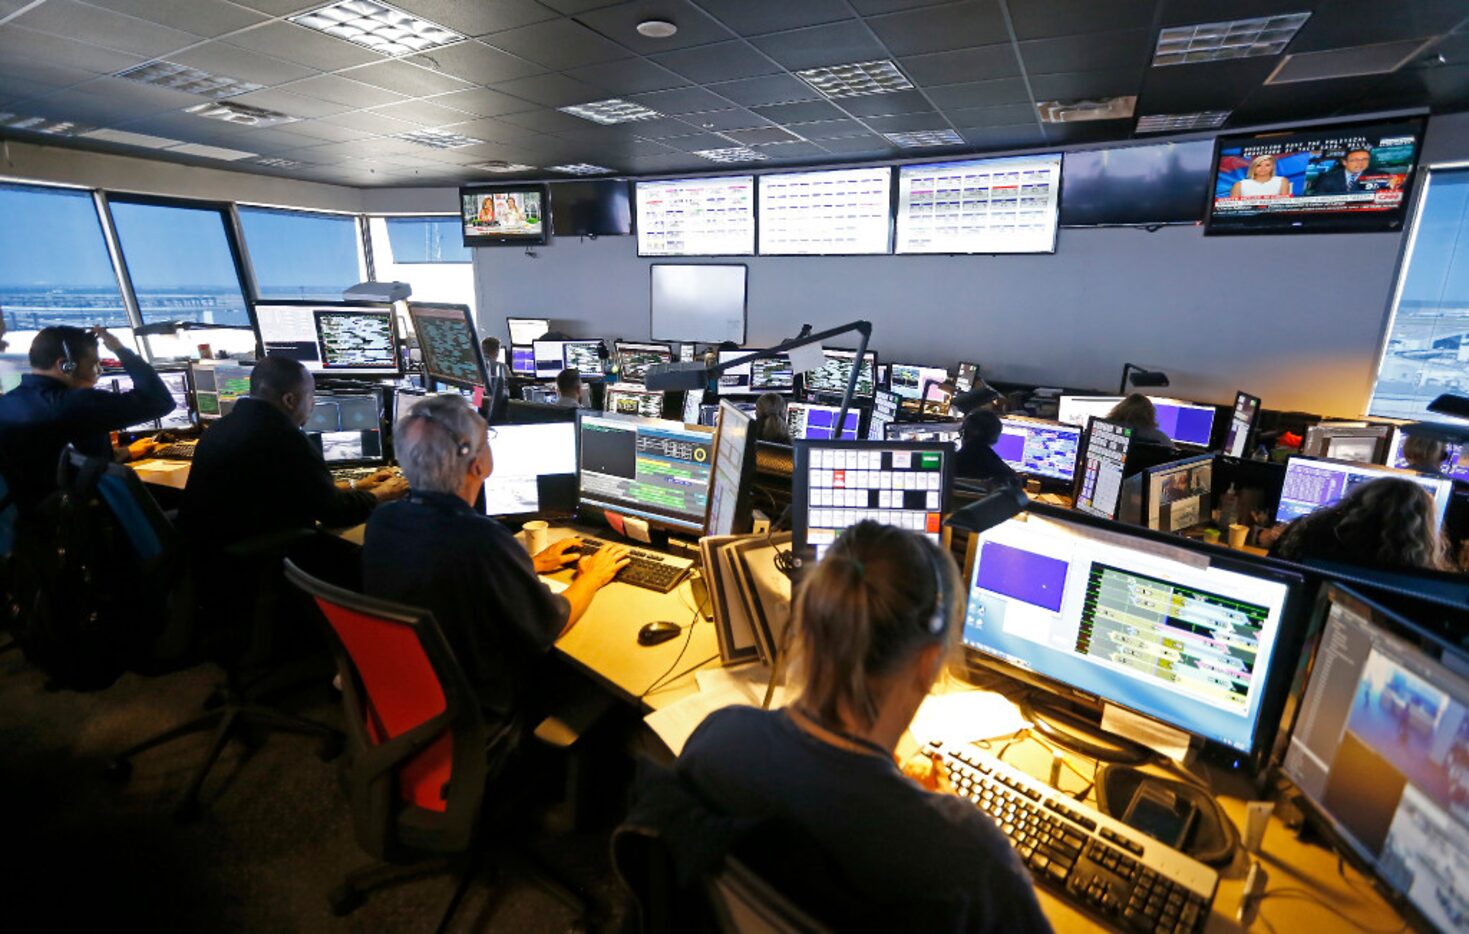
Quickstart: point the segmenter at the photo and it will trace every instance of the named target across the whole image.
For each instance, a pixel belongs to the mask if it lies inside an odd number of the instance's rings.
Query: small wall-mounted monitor
[[[543,245],[547,242],[550,219],[546,186],[537,184],[522,184],[491,187],[460,188],[461,218],[465,247],[492,246],[520,246]]]
[[[593,237],[632,234],[632,214],[629,183],[622,180],[588,180],[571,182],[558,182],[550,185],[550,195],[553,233],[559,237]]]

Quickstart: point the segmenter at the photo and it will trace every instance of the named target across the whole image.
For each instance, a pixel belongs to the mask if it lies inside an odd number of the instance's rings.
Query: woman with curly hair
[[[1389,477],[1358,485],[1336,504],[1294,520],[1276,540],[1270,555],[1292,561],[1322,560],[1401,570],[1452,570],[1430,495],[1416,483],[1406,479]]]

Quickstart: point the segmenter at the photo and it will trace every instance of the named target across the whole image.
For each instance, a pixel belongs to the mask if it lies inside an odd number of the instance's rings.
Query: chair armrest
[[[227,557],[238,558],[262,557],[282,553],[291,544],[313,537],[317,533],[310,529],[291,529],[285,531],[270,533],[242,540],[225,547],[223,552]]]

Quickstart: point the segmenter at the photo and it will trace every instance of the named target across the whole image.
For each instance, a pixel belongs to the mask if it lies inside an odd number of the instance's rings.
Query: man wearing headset
[[[68,442],[85,456],[112,458],[110,433],[165,415],[175,407],[170,391],[150,365],[101,326],[89,330],[65,325],[43,328],[33,340],[29,353],[30,373],[22,377],[19,387],[0,397],[0,466],[22,511],[34,506],[54,489],[59,455]],[[122,394],[94,389],[101,374],[98,340],[117,356],[135,388]]]

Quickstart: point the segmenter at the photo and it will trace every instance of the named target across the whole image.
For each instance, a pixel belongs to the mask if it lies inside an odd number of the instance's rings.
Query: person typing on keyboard
[[[394,433],[396,457],[411,489],[407,499],[378,508],[367,522],[362,557],[363,582],[369,595],[431,610],[476,692],[488,717],[497,723],[513,723],[528,704],[534,661],[582,616],[595,596],[628,563],[627,548],[610,544],[578,559],[579,538],[563,539],[532,558],[502,523],[477,513],[472,505],[494,467],[484,419],[460,396],[427,396],[399,420]],[[576,562],[578,575],[562,594],[554,594],[538,576]]]
[[[900,920],[908,927],[973,931],[1048,931],[1028,874],[995,822],[960,797],[928,791],[901,771],[893,759],[897,743],[940,673],[963,617],[962,589],[952,557],[919,534],[869,521],[848,528],[803,582],[793,607],[797,701],[782,711],[729,706],[710,715],[690,737],[675,766],[676,787],[720,817],[756,826],[789,828],[816,847],[847,891],[835,900],[849,915],[854,904],[873,928]],[[821,879],[801,877],[765,878],[797,901]],[[674,861],[700,857],[674,849]],[[671,846],[684,837],[675,830],[667,835]],[[671,786],[650,785],[654,797]],[[801,905],[822,918],[821,906]],[[709,832],[696,845],[719,836]]]

